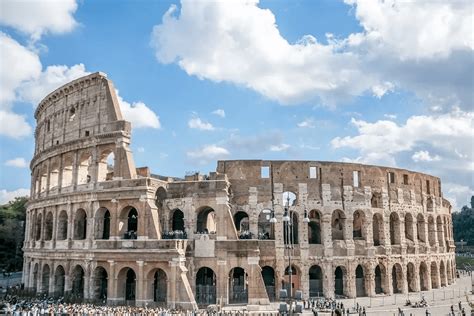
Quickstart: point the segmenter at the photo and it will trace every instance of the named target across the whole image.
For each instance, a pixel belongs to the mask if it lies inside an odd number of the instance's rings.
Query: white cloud
[[[137,150],[137,152],[141,153],[145,152],[145,148],[143,147],[138,147]]]
[[[5,164],[7,166],[21,168],[27,168],[28,166],[28,164],[24,158],[20,157],[16,158],[9,160],[6,161]]]
[[[423,162],[428,162],[437,161],[441,160],[441,157],[438,155],[431,156],[429,152],[425,150],[421,150],[414,153],[412,156],[413,161],[418,162],[425,161]]]
[[[226,148],[222,147],[213,144],[211,145],[207,145],[202,147],[195,150],[189,151],[186,154],[189,159],[195,161],[199,164],[206,164],[210,162],[218,159],[222,159],[226,157],[230,154]]]
[[[377,84],[373,86],[372,87],[372,92],[375,97],[379,98],[379,99],[383,97],[386,93],[394,91],[394,84],[390,82],[382,82],[384,83]]]
[[[0,14],[0,24],[12,27],[31,36],[31,39],[35,41],[40,39],[44,33],[59,34],[72,31],[78,24],[74,18],[73,15],[77,9],[77,4],[75,0],[67,0],[55,1],[51,0],[39,1],[40,0],[32,1],[2,0]]]
[[[20,99],[37,106],[41,100],[51,92],[63,85],[71,81],[89,74],[91,73],[86,70],[84,64],[77,64],[70,67],[63,65],[55,65],[49,66],[35,78],[26,82],[19,87],[18,91]]]
[[[453,211],[458,211],[465,205],[469,205],[470,197],[474,195],[474,190],[468,186],[456,184],[457,183],[448,183],[442,183],[442,190],[444,194],[444,198],[450,201],[452,206]]]
[[[297,124],[298,127],[303,128],[313,128],[315,127],[315,123],[313,118],[306,118],[306,119],[298,123]]]
[[[12,191],[8,191],[4,189],[0,189],[0,204],[2,205],[7,203],[10,201],[14,200],[15,197],[18,197],[29,196],[30,192],[30,190],[23,188],[19,188],[19,189]]]
[[[273,13],[269,10],[258,8],[258,0],[234,1],[230,2],[182,0],[180,12],[173,4],[164,16],[161,24],[154,27],[152,37],[152,44],[156,50],[156,58],[163,63],[178,63],[188,74],[218,82],[227,81],[250,88],[269,98],[285,104],[301,102],[321,98],[328,105],[360,94],[378,82],[370,73],[364,73],[358,57],[352,53],[338,51],[338,47],[331,45],[323,45],[310,35],[303,36],[297,43],[291,44],[279,33]]]
[[[203,121],[198,117],[193,117],[195,118],[191,118],[188,122],[188,126],[189,128],[203,130],[208,131],[212,131],[215,129],[213,125],[211,123]]]
[[[287,151],[290,147],[290,145],[289,144],[281,143],[283,144],[275,145],[271,145],[269,149],[271,151],[276,152],[280,152]]]
[[[226,115],[224,110],[222,109],[217,109],[211,113],[214,114],[223,118],[225,118]]]
[[[0,135],[10,137],[15,139],[19,139],[31,135],[32,131],[32,127],[28,123],[25,116],[14,113],[8,111],[0,110]]]
[[[384,117],[389,119],[393,120],[397,118],[397,115],[393,114],[384,114]]]
[[[119,102],[122,113],[125,119],[126,120],[131,122],[133,128],[153,128],[157,129],[161,128],[161,126],[159,118],[147,105],[142,102],[134,102],[131,104],[123,99],[119,94],[119,90],[116,90],[117,98]]]

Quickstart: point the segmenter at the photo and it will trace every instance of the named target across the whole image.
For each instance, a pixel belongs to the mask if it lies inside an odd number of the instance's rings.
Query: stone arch
[[[331,222],[332,240],[344,240],[345,238],[345,228],[344,230],[346,219],[345,214],[340,210],[338,209],[333,211],[332,216]]]
[[[428,218],[428,227],[429,245],[432,247],[436,245],[436,230],[434,221],[433,216],[430,215]]]
[[[366,240],[366,220],[365,213],[361,210],[356,210],[353,214],[353,239],[361,239]]]
[[[434,203],[432,198],[430,197],[428,197],[426,203],[426,208],[427,212],[433,212],[434,210]]]
[[[311,244],[322,244],[322,238],[321,234],[322,228],[322,216],[320,211],[314,209],[309,212],[308,233],[308,243]]]
[[[426,234],[425,221],[423,216],[421,213],[417,215],[417,238],[419,242],[421,242],[425,243],[426,241]]]
[[[364,270],[362,266],[363,265],[358,264],[355,270],[356,290],[356,296],[358,297],[362,297],[366,296],[365,276]]]
[[[229,303],[232,304],[241,303],[248,304],[248,276],[246,272],[242,267],[236,267],[230,270],[229,277]]]
[[[49,286],[50,276],[51,270],[49,265],[48,264],[44,264],[42,270],[42,277],[41,288],[41,292],[47,295],[49,294]]]
[[[62,172],[61,187],[63,188],[68,187],[73,185],[73,157],[71,153],[63,155],[63,163]]]
[[[443,230],[443,226],[441,218],[442,217],[438,215],[436,221],[437,228],[438,244],[440,247],[444,247]]]
[[[64,296],[65,288],[65,271],[62,265],[58,265],[56,268],[54,278],[54,292],[53,296],[56,297],[60,297]]]
[[[37,212],[36,210],[32,210],[31,213],[31,220],[29,224],[30,226],[30,230],[29,235],[30,233],[30,239],[32,240],[36,240],[36,229],[37,217]]]
[[[205,306],[216,303],[216,286],[217,280],[215,272],[211,268],[205,267],[201,267],[196,274],[196,303],[200,306]]]
[[[412,214],[410,213],[406,213],[405,216],[405,239],[414,242],[414,236],[413,227],[414,223]]]
[[[103,207],[101,207],[96,211],[95,218],[95,239],[102,239],[107,240],[110,238],[111,216],[110,212],[107,208]]]
[[[37,240],[37,241],[41,239],[42,231],[42,222],[43,214],[40,212],[41,213],[37,214],[36,219],[35,236],[35,240]]]
[[[275,287],[275,272],[273,268],[273,267],[268,266],[264,266],[261,271],[262,279],[263,279],[266,290],[269,300],[273,302],[276,298]]]
[[[392,268],[392,283],[393,293],[395,294],[404,292],[403,291],[403,280],[404,280],[402,267],[399,263],[395,263]]]
[[[100,182],[110,180],[114,179],[113,178],[114,173],[115,158],[115,154],[113,148],[108,148],[104,150],[99,154],[99,156],[97,169],[97,181]]]
[[[378,294],[388,294],[388,292],[386,288],[387,280],[387,272],[385,266],[381,263],[379,263],[375,268],[374,274],[375,286],[375,293]]]
[[[270,222],[271,218],[272,211],[268,209],[261,211],[258,218],[258,238],[261,239],[265,239],[274,240],[274,227],[273,223]]]
[[[103,301],[107,299],[108,281],[109,276],[108,275],[107,271],[104,267],[100,266],[97,266],[94,270],[92,278],[93,289],[92,294],[92,298],[96,300],[100,300]]]
[[[415,272],[415,268],[413,263],[409,262],[407,265],[407,277],[408,291],[411,292],[415,292],[417,288],[416,283],[417,278],[416,277]]]
[[[82,299],[84,296],[84,280],[85,275],[84,270],[81,265],[76,265],[72,271],[71,280],[72,287],[71,292],[71,294],[73,298]]]
[[[310,297],[319,297],[324,296],[323,293],[323,273],[321,267],[318,265],[314,265],[310,267],[309,272],[309,293]]]
[[[185,228],[184,213],[178,208],[171,211],[171,231],[178,231],[185,232]]]
[[[383,217],[380,213],[375,213],[373,216],[372,227],[373,225],[373,236],[374,246],[379,246],[385,244],[384,224]]]
[[[399,245],[400,243],[400,220],[398,215],[395,211],[390,214],[390,239],[391,245]]]
[[[75,215],[74,222],[74,231],[73,229],[74,235],[74,239],[77,240],[82,240],[87,238],[87,215],[84,209],[83,210],[82,208],[77,210]]]
[[[162,210],[164,205],[164,203],[167,197],[167,192],[165,188],[160,186],[161,187],[158,187],[156,192],[155,195],[155,204],[159,210]]]
[[[197,213],[197,220],[196,224],[197,224],[196,228],[198,233],[216,233],[217,226],[216,219],[216,215],[215,210],[210,207],[207,206],[200,208]]]
[[[287,295],[291,295],[290,294],[294,295],[296,290],[300,289],[301,281],[301,272],[299,268],[294,264],[292,264],[291,267],[291,274],[290,271],[290,266],[286,266],[284,273],[284,279],[282,288],[287,290]],[[291,276],[291,283],[290,280],[290,274]],[[291,292],[290,289],[290,283],[291,285]]]
[[[77,169],[77,184],[80,185],[86,184],[91,182],[90,168],[92,167],[92,156],[90,152],[88,151],[83,151],[79,156],[78,164]]]
[[[446,268],[443,260],[440,261],[439,269],[441,285],[443,287],[447,286]]]
[[[124,267],[119,271],[117,278],[117,296],[120,300],[131,301],[135,301],[136,297],[136,283],[137,285],[136,275],[135,271],[129,267]]]
[[[53,159],[51,163],[49,178],[50,176],[49,185],[49,190],[51,190],[57,188],[59,185],[59,162],[57,159]]]
[[[336,298],[340,297],[347,296],[347,269],[343,266],[337,266],[335,269],[334,275],[335,293]]]
[[[371,207],[374,208],[383,208],[382,197],[381,193],[379,192],[374,192],[372,193],[371,202]]]
[[[157,304],[166,306],[167,302],[168,284],[168,278],[166,273],[163,269],[159,268],[155,268],[148,273],[148,280],[150,280],[150,285],[151,292],[148,299],[152,299]]]
[[[432,260],[430,269],[431,279],[431,285],[432,289],[436,289],[440,287],[439,282],[439,271],[437,265],[435,261],[433,261]]]
[[[420,281],[420,291],[427,291],[429,288],[428,284],[429,280],[428,270],[427,266],[425,262],[421,262],[420,265],[419,269]]]
[[[46,215],[45,221],[44,234],[44,240],[48,240],[46,241],[52,240],[53,230],[53,216],[52,212],[48,212]]]
[[[67,239],[68,227],[68,216],[66,211],[65,210],[61,210],[59,214],[57,224],[57,232],[56,239],[59,240],[63,240]]]
[[[122,209],[120,214],[119,229],[119,234],[125,239],[137,239],[138,225],[138,219],[139,215],[137,209],[132,206],[127,206]]]
[[[244,232],[245,231],[249,231],[249,217],[247,213],[243,211],[239,211],[234,214],[234,222],[236,230],[240,233]]]
[[[284,243],[287,244],[291,241],[292,244],[298,244],[299,242],[299,238],[298,234],[299,230],[298,219],[298,215],[296,212],[292,211],[291,210],[290,215],[292,219],[291,224],[287,221],[283,221],[283,231]]]
[[[40,179],[39,186],[39,191],[37,192],[45,192],[47,189],[47,180],[48,174],[47,169],[44,163],[39,168],[39,181]]]

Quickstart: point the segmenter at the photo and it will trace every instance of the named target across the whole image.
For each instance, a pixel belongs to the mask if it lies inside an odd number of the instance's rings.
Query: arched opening
[[[77,184],[80,185],[86,184],[91,182],[91,177],[89,171],[90,166],[91,168],[92,162],[92,157],[90,153],[86,152],[83,153],[83,154],[79,156],[79,160],[77,172]]]
[[[283,221],[283,226],[284,240],[285,244],[289,244],[290,242],[293,244],[298,244],[299,241],[298,236],[298,214],[295,212],[291,211],[290,214],[291,218],[292,218],[291,222],[289,222]]]
[[[102,267],[99,266],[94,270],[92,283],[93,281],[93,297],[95,300],[99,300],[103,301],[107,299],[108,277],[107,271]]]
[[[340,210],[334,210],[332,214],[331,224],[332,232],[332,240],[344,240],[345,238],[344,232],[345,222],[346,219],[344,213]]]
[[[49,294],[49,287],[50,273],[50,269],[49,265],[45,264],[43,267],[42,274],[42,287],[41,292],[47,295]]]
[[[309,270],[309,293],[310,297],[322,297],[323,295],[323,279],[322,270],[320,266],[318,265],[313,265]]]
[[[442,221],[440,216],[438,216],[436,221],[437,227],[437,229],[438,243],[440,247],[444,247],[443,230],[443,226]]]
[[[432,198],[428,198],[427,200],[426,209],[427,207],[427,212],[433,212],[434,210],[434,204]]]
[[[42,214],[41,213],[37,215],[36,221],[35,236],[35,240],[40,240],[41,238],[42,219]]]
[[[82,299],[84,294],[84,276],[85,274],[83,268],[79,265],[78,265],[73,269],[72,276],[72,287],[71,294],[73,298],[78,299]]]
[[[337,267],[336,267],[334,276],[335,280],[335,294],[336,298],[339,298],[345,296],[345,292],[346,274],[345,268],[341,267],[343,266],[339,266]]]
[[[269,300],[273,302],[276,298],[275,291],[275,273],[273,268],[269,266],[264,266],[261,271],[262,276],[265,286],[266,290]]]
[[[198,212],[197,221],[197,233],[206,234],[211,234],[216,233],[216,219],[215,212],[212,208],[208,207],[204,207]]]
[[[413,217],[410,213],[406,213],[405,218],[405,239],[410,241],[414,241],[413,226]]]
[[[248,214],[242,211],[238,211],[234,216],[234,223],[240,240],[241,239],[252,239],[252,235],[249,230],[249,218]]]
[[[46,214],[45,225],[45,229],[44,233],[45,237],[44,239],[46,240],[50,240],[52,239],[53,225],[53,216],[52,212],[48,212],[47,216]]]
[[[63,156],[63,167],[62,172],[61,187],[63,188],[71,186],[73,181],[73,158],[71,154],[70,154]]]
[[[424,243],[426,242],[426,238],[425,223],[424,218],[422,214],[418,214],[417,219],[417,238],[419,242],[423,242]]]
[[[118,286],[117,290],[119,298],[123,299],[127,301],[135,301],[136,295],[136,275],[133,269],[126,267],[121,270],[118,276]]]
[[[121,210],[121,213],[119,227],[120,235],[122,235],[124,239],[137,239],[138,225],[138,212],[134,207],[128,206]]]
[[[392,268],[392,284],[393,292],[394,294],[401,293],[402,293],[403,289],[403,273],[401,265],[397,263],[395,263]]]
[[[363,269],[361,265],[358,265],[356,268],[355,272],[356,284],[356,295],[357,297],[361,297],[366,296],[365,281],[364,277],[364,273]]]
[[[353,239],[360,240],[365,240],[366,236],[365,231],[365,213],[360,210],[358,210],[354,212],[353,217]]]
[[[428,219],[428,227],[429,243],[431,247],[435,246],[436,244],[436,232],[434,220],[432,216],[429,216]]]
[[[64,240],[68,237],[67,236],[68,216],[66,211],[64,210],[62,210],[59,215],[58,217],[57,236],[56,235],[57,240]]]
[[[172,223],[171,227],[172,231],[177,232],[185,232],[184,217],[184,213],[179,209],[175,209],[172,214]]]
[[[317,210],[311,210],[309,214],[308,233],[308,240],[309,244],[320,244],[322,243],[321,236],[321,215],[319,211]]]
[[[45,168],[43,170],[43,167],[41,171],[40,182],[40,192],[45,192],[47,188],[47,172]]]
[[[391,245],[399,245],[400,243],[400,221],[397,213],[393,212],[392,212],[390,216],[390,237]]]
[[[30,226],[30,230],[29,235],[30,233],[30,239],[32,240],[36,240],[36,232],[37,216],[38,218],[36,211],[32,211],[31,214],[31,220],[29,224]]]
[[[375,293],[378,294],[383,294],[382,275],[382,271],[379,263],[379,265],[376,266],[375,271]]]
[[[373,228],[373,236],[374,246],[379,246],[383,244],[384,244],[384,228],[382,215],[379,213],[375,213],[373,216],[373,224],[372,222]]]
[[[207,267],[201,267],[198,271],[196,275],[196,303],[200,306],[206,306],[212,304],[216,304],[216,275],[213,270]]]
[[[432,289],[436,289],[440,287],[439,283],[438,270],[436,262],[432,261],[434,262],[431,262],[430,272],[431,274],[431,283]]]
[[[54,161],[51,165],[50,174],[49,190],[51,190],[57,188],[59,184],[59,165],[58,161]]]
[[[374,208],[382,208],[382,197],[381,193],[377,192],[375,192],[372,194],[371,201],[371,207]]]
[[[159,210],[163,210],[164,202],[166,200],[167,196],[167,192],[165,188],[163,187],[159,187],[156,192],[155,195],[155,203],[157,207]]]
[[[153,277],[153,301],[161,305],[163,304],[166,305],[167,299],[167,277],[165,272],[161,269],[156,269],[156,270]]]
[[[415,268],[413,264],[414,263],[408,263],[407,266],[407,277],[408,291],[410,292],[414,292],[416,291],[416,287]]]
[[[447,286],[446,267],[445,269],[444,261],[441,260],[440,265],[440,269],[439,267],[440,273],[439,271],[440,275],[441,286],[443,287]]]
[[[60,264],[56,269],[54,279],[54,292],[53,296],[57,298],[57,297],[61,297],[64,296],[65,278],[65,273],[64,269]]]
[[[114,167],[115,161],[115,156],[113,150],[109,149],[101,153],[100,158],[98,164],[98,180],[99,182],[103,181],[112,180],[113,178]]]
[[[95,219],[95,224],[96,228],[95,231],[95,238],[98,239],[104,239],[106,240],[110,238],[110,225],[111,215],[108,209],[104,207],[102,207],[96,212]]]
[[[247,273],[245,273],[245,270],[239,267],[231,269],[229,277],[230,277],[229,282],[229,304],[244,304],[248,303],[248,282],[247,277],[248,279]]]
[[[268,240],[268,239],[273,240],[274,238],[274,225],[270,222],[271,218],[272,211],[270,210],[262,210],[259,215],[258,220],[258,237],[259,239]]]
[[[428,289],[428,277],[429,279],[427,267],[425,263],[423,261],[420,265],[419,271],[420,277],[420,290],[423,291],[427,291]]]
[[[87,217],[86,212],[82,209],[77,209],[76,214],[74,222],[74,239],[77,240],[81,240],[86,239],[87,233]]]
[[[282,288],[287,290],[287,295],[289,296],[290,294],[294,296],[296,290],[300,289],[300,277],[299,270],[295,265],[291,265],[291,274],[290,271],[290,265],[285,268],[284,280]],[[290,289],[290,283],[291,285],[291,292]],[[291,281],[290,278],[290,274],[291,276]]]

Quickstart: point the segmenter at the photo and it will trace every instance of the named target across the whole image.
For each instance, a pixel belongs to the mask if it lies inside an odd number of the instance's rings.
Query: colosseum
[[[131,124],[123,118],[112,82],[102,73],[94,73],[66,84],[45,97],[36,109],[35,153],[31,163],[31,196],[27,209],[23,282],[30,290],[54,296],[65,296],[91,301],[106,301],[110,304],[162,305],[192,309],[212,304],[243,304],[260,308],[277,300],[284,288],[294,297],[353,297],[387,295],[422,291],[443,287],[455,282],[455,265],[450,203],[442,197],[440,178],[402,169],[348,163],[313,161],[228,160],[217,162],[217,170],[206,175],[197,173],[178,178],[154,174],[146,167],[136,167],[130,150]]]

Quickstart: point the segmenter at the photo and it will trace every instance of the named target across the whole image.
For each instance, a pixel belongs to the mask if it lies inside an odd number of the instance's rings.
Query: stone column
[[[330,262],[328,262],[320,264],[323,271],[323,293],[325,297],[334,298],[335,296],[334,269],[335,271],[335,269]]]
[[[148,206],[147,200],[145,195],[141,196],[140,197],[140,204],[141,208],[139,212],[138,213],[138,224],[137,239],[141,240],[143,239],[147,239],[147,229],[146,225],[148,221],[147,220],[150,213]]]
[[[73,168],[72,173],[72,182],[73,190],[75,191],[77,187],[78,177],[78,167],[79,159],[78,155],[79,155],[78,151],[75,151],[73,155],[73,159],[72,168]]]
[[[58,193],[60,193],[62,189],[63,186],[62,181],[63,183],[63,178],[64,160],[64,155],[61,155],[60,159],[59,160],[59,165],[58,182]]]
[[[375,268],[370,265],[369,267],[370,271],[369,271],[364,275],[365,279],[364,281],[366,289],[366,295],[372,297],[373,297],[376,295],[375,290],[375,274],[374,272]]]
[[[50,183],[51,164],[51,159],[48,159],[47,162],[47,174],[46,193],[47,197],[49,195]]]
[[[144,261],[140,260],[138,261],[136,261],[136,262],[138,266],[138,272],[136,276],[137,277],[136,288],[136,304],[139,306],[144,306],[146,299],[145,277],[144,274]]]
[[[107,287],[107,303],[113,305],[115,305],[118,299],[117,296],[117,283],[116,266],[116,262],[112,260],[108,260],[109,266],[108,282]]]
[[[48,295],[52,295],[54,293],[55,287],[55,268],[54,270],[55,265],[54,262],[52,262],[48,265],[50,266],[50,273],[49,284]]]
[[[218,270],[216,274],[217,279],[216,282],[216,296],[218,300],[222,300],[222,302],[224,305],[228,304],[228,297],[229,291],[228,287],[229,281],[229,271],[227,271],[227,261],[225,260],[218,260],[217,263],[218,267],[217,265]]]
[[[176,307],[176,303],[177,299],[176,296],[177,278],[180,277],[177,272],[177,264],[179,263],[172,261],[169,262],[170,270],[170,276],[168,279],[167,289],[169,290],[167,301],[169,307],[174,308]]]
[[[75,218],[73,211],[73,204],[69,203],[66,210],[68,215],[67,232],[67,240],[72,240],[74,236],[73,230],[73,226]]]
[[[331,228],[331,218],[332,214],[323,214],[321,220],[321,235],[322,243],[324,246],[324,257],[332,257],[333,253],[332,233]]]
[[[58,208],[57,204],[54,208],[53,213],[53,217],[52,236],[52,244],[54,250],[56,247],[57,232],[58,216]]]
[[[83,292],[84,290],[83,297],[86,299],[90,299],[90,288],[91,270],[91,262],[89,261],[87,261],[85,265],[84,282],[84,287]]]
[[[119,226],[119,213],[118,215],[119,209],[119,203],[117,200],[113,199],[112,201],[113,209],[110,210],[111,217],[110,220],[110,238],[111,240],[115,240],[120,239],[118,228]]]
[[[355,269],[354,265],[349,263],[347,267],[346,284],[344,285],[346,294],[349,298],[353,298],[356,297],[356,282],[355,273]]]

